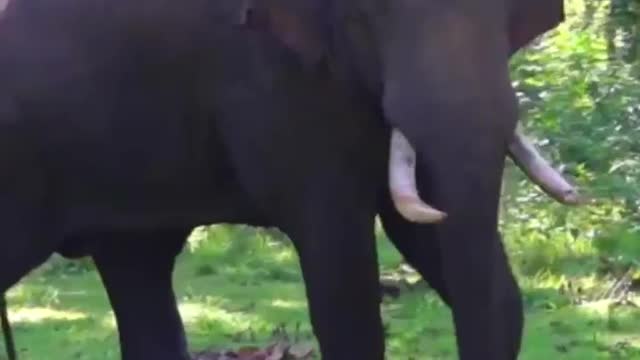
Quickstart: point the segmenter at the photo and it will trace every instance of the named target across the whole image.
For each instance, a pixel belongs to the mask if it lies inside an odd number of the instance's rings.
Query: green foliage
[[[197,250],[185,252],[178,261],[175,278],[181,314],[186,325],[190,343],[193,349],[227,349],[250,345],[265,345],[285,334],[294,340],[314,343],[306,305],[304,287],[296,261],[281,254],[292,252],[288,245],[266,245],[282,242],[268,234],[260,234],[235,227],[196,230],[190,240],[198,245]],[[60,277],[57,273],[35,272],[9,293],[10,315],[14,324],[21,359],[31,360],[51,359],[119,360],[114,318],[96,272],[86,271]],[[522,277],[527,317],[525,336],[521,360],[560,359],[572,360],[595,359],[633,359],[640,356],[640,339],[634,335],[640,332],[640,314],[632,309],[612,307],[605,302],[571,307],[571,298],[556,290],[567,279],[548,274]],[[451,313],[431,290],[422,286],[403,290],[398,298],[385,298],[382,307],[382,316],[387,330],[388,359],[457,359]],[[378,249],[385,273],[397,271],[400,257],[387,240],[380,238]],[[240,250],[231,246],[231,235],[245,233]],[[287,278],[264,276],[277,270],[295,275]],[[245,263],[258,257],[265,259],[257,266],[247,267]],[[217,271],[202,273],[199,268],[207,264]],[[198,238],[208,231],[212,231],[206,239]]]
[[[540,271],[567,272],[573,274],[594,272],[601,264],[602,257],[619,264],[636,264],[640,259],[640,235],[638,231],[640,188],[640,70],[636,48],[640,41],[639,7],[637,1],[623,0],[567,0],[568,19],[563,25],[540,39],[532,46],[516,55],[512,62],[512,75],[521,105],[522,121],[528,133],[535,137],[544,153],[581,187],[583,193],[594,200],[590,205],[577,209],[569,209],[553,204],[525,181],[522,175],[513,169],[508,170],[503,209],[503,229],[514,258],[523,273],[531,274]]]

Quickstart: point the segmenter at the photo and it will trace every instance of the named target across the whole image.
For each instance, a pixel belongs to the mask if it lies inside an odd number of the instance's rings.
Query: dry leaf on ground
[[[222,351],[205,351],[194,354],[193,360],[309,360],[313,359],[314,353],[313,346],[306,344],[295,344],[291,345],[286,342],[278,342],[263,349],[255,347],[246,347],[233,351],[228,350]]]

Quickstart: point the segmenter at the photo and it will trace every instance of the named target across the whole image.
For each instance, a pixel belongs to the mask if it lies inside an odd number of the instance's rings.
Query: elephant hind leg
[[[172,285],[172,276],[175,259],[185,243],[189,230],[158,231],[143,233],[119,234],[111,236],[101,236],[99,249],[92,255],[108,294],[117,322],[123,360],[141,360],[145,359],[164,360],[188,360],[187,344],[182,322],[178,310]]]

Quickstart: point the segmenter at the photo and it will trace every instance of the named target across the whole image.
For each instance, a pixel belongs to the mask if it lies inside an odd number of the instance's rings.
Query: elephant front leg
[[[292,239],[298,252],[305,283],[311,321],[316,336],[319,343],[322,360],[348,360],[355,359],[384,360],[384,339],[379,304],[380,293],[379,276],[374,233],[374,214],[372,206],[361,206],[347,195],[359,192],[357,188],[344,191],[335,187],[326,188],[322,193],[316,186],[315,193],[304,198],[304,205],[297,207],[294,219],[285,230]]]
[[[101,240],[100,249],[92,255],[107,292],[116,317],[123,360],[190,360],[185,335],[180,315],[178,311],[172,284],[172,275],[176,256],[181,250],[188,234],[187,229],[178,231],[152,232],[141,234],[122,234]]]

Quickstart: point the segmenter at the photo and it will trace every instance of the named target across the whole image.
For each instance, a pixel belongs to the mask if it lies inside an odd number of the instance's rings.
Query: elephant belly
[[[234,182],[228,180],[233,177],[220,165],[183,167],[176,164],[167,164],[161,169],[150,168],[113,171],[104,164],[76,168],[61,175],[65,178],[60,184],[65,188],[59,194],[64,215],[65,233],[75,233],[90,229],[115,229],[119,230],[193,226],[218,222],[232,222],[250,218],[251,210]],[[169,168],[176,172],[164,172]],[[110,165],[115,165],[113,159]]]

